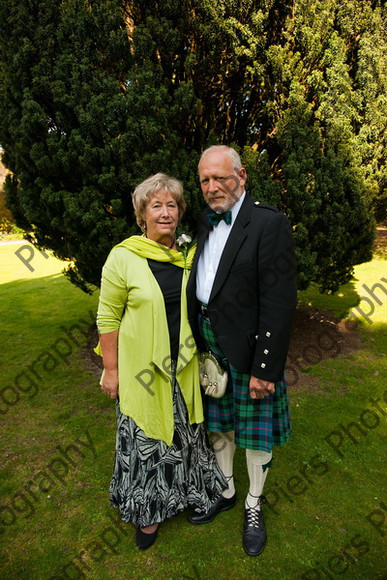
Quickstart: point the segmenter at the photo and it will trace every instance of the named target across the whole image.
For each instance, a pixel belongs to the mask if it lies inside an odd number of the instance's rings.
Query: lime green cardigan
[[[118,342],[118,364],[120,409],[122,413],[132,418],[148,437],[165,441],[168,445],[172,445],[174,429],[173,404],[172,397],[170,344],[164,298],[159,285],[148,266],[147,257],[173,263],[184,268],[181,295],[180,345],[176,376],[187,407],[190,424],[203,422],[203,413],[198,370],[198,353],[188,320],[186,294],[186,287],[195,247],[190,249],[185,259],[181,252],[166,249],[162,250],[158,244],[139,236],[133,236],[113,248],[103,268],[97,320],[98,329],[101,334],[119,329]]]

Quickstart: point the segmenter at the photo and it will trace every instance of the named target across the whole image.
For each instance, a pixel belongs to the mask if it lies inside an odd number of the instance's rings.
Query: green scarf
[[[170,262],[179,267],[187,269],[191,269],[196,249],[196,244],[192,245],[187,251],[185,247],[180,251],[168,248],[162,244],[158,243],[143,236],[133,235],[116,246],[117,247],[124,247],[138,255],[144,258],[156,260],[162,262]]]

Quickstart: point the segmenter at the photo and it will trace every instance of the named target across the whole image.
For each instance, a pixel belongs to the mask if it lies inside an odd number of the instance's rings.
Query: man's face
[[[199,165],[199,175],[201,187],[205,201],[216,213],[222,213],[232,208],[244,191],[244,186],[246,182],[246,172],[244,168],[238,169],[234,168],[232,161],[226,153],[221,151],[215,151],[207,154],[201,161]]]

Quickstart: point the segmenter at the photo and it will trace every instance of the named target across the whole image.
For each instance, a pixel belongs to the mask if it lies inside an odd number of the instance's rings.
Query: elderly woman
[[[132,196],[137,222],[144,234],[132,236],[113,248],[103,268],[100,297],[97,319],[104,369],[100,389],[116,401],[117,429],[115,466],[110,488],[111,504],[120,509],[122,519],[137,526],[137,546],[142,549],[150,547],[156,539],[159,523],[192,505],[201,511],[207,511],[226,485],[208,442],[204,427],[198,371],[197,351],[187,317],[186,286],[195,248],[179,250],[176,244],[176,228],[185,208],[182,183],[161,173],[148,178],[136,188]]]

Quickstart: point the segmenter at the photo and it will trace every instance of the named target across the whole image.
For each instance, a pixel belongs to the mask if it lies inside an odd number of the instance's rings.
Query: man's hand
[[[105,369],[103,380],[101,387],[101,391],[108,395],[113,400],[117,399],[118,393],[118,369],[110,370]]]
[[[249,385],[249,389],[251,398],[256,399],[263,399],[264,397],[274,393],[275,391],[275,383],[267,381],[251,376]]]

